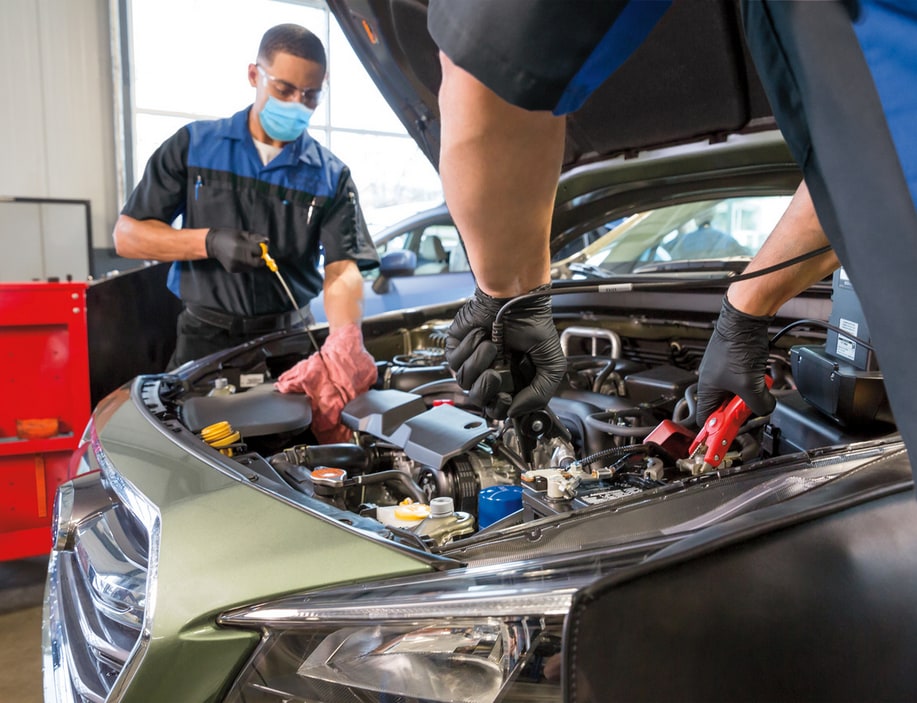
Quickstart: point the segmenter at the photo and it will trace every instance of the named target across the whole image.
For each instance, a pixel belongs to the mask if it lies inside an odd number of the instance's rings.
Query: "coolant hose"
[[[683,398],[678,401],[673,413],[673,421],[680,424],[690,427],[696,423],[696,397],[698,384],[694,383],[686,388]],[[685,414],[685,408],[687,408],[687,414]]]
[[[320,466],[342,468],[351,473],[364,473],[369,465],[369,457],[367,451],[361,446],[349,443],[334,443],[318,445],[299,445],[283,452],[287,459],[295,463],[303,465],[311,470]]]
[[[355,485],[369,485],[379,483],[387,483],[391,481],[398,482],[410,496],[415,501],[419,503],[427,503],[428,499],[421,488],[406,474],[398,470],[391,469],[354,477],[352,480]]]
[[[642,438],[647,436],[654,428],[651,426],[636,426],[620,425],[605,421],[622,415],[621,411],[616,410],[614,411],[606,411],[592,414],[585,417],[583,422],[590,428],[605,433],[620,437],[635,438],[635,437]]]
[[[314,490],[312,485],[310,472],[306,468],[287,459],[281,454],[269,458],[268,463],[288,482],[303,493],[310,496],[314,496]]]

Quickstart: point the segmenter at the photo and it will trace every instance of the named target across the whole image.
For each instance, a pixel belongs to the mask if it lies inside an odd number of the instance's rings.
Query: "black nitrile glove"
[[[509,359],[509,368],[500,373],[494,366],[506,366],[506,359],[497,359],[497,348],[491,338],[493,321],[499,310],[511,299],[496,299],[476,288],[474,295],[457,313],[447,333],[446,356],[460,386],[469,391],[470,400],[483,409],[488,416],[498,419],[518,416],[546,407],[566,370],[566,359],[562,351],[552,313],[550,296],[546,293],[511,306],[502,319],[504,324],[503,337],[504,353]],[[511,374],[512,384],[504,384],[507,373]],[[534,291],[547,290],[548,285]]]
[[[773,411],[776,401],[765,383],[769,345],[768,326],[775,319],[771,316],[758,317],[745,314],[734,308],[724,295],[721,311],[700,366],[697,396],[697,423],[701,428],[710,415],[725,401],[738,394],[756,416],[766,415]]]
[[[233,273],[256,269],[266,265],[262,257],[261,243],[268,243],[268,237],[240,230],[225,228],[211,228],[208,232],[205,239],[205,246],[208,257],[216,259],[220,262],[226,271]]]

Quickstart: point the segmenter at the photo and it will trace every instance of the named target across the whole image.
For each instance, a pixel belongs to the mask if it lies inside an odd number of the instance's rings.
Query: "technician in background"
[[[360,271],[378,266],[378,257],[367,230],[353,180],[346,165],[307,134],[308,121],[320,99],[326,72],[326,55],[320,39],[299,25],[283,24],[269,29],[263,36],[255,62],[248,66],[248,81],[255,90],[254,104],[224,120],[192,122],[163,143],[149,160],[143,178],[128,199],[112,233],[117,253],[123,257],[173,262],[167,286],[185,304],[177,323],[178,340],[168,368],[300,323],[302,314],[309,322],[308,302],[323,290],[330,333],[361,322],[363,283]],[[279,281],[263,261],[261,244],[266,243],[296,301],[297,312]],[[181,215],[182,230],[170,224]],[[324,253],[324,281],[318,266]]]

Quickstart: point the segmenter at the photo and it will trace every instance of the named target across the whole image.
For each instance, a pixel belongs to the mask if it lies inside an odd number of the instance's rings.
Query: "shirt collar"
[[[318,142],[308,134],[308,130],[293,142],[286,144],[280,154],[270,163],[268,167],[285,166],[294,166],[300,161],[311,166],[320,166],[321,162]],[[244,140],[252,138],[248,125],[248,118],[252,105],[234,114],[230,119],[229,129],[224,137],[235,140]]]

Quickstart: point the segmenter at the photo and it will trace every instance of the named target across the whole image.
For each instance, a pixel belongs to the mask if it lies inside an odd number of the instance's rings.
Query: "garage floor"
[[[24,560],[0,562],[0,701],[20,703],[42,703],[41,656],[41,628],[44,582],[47,560],[44,556]]]

